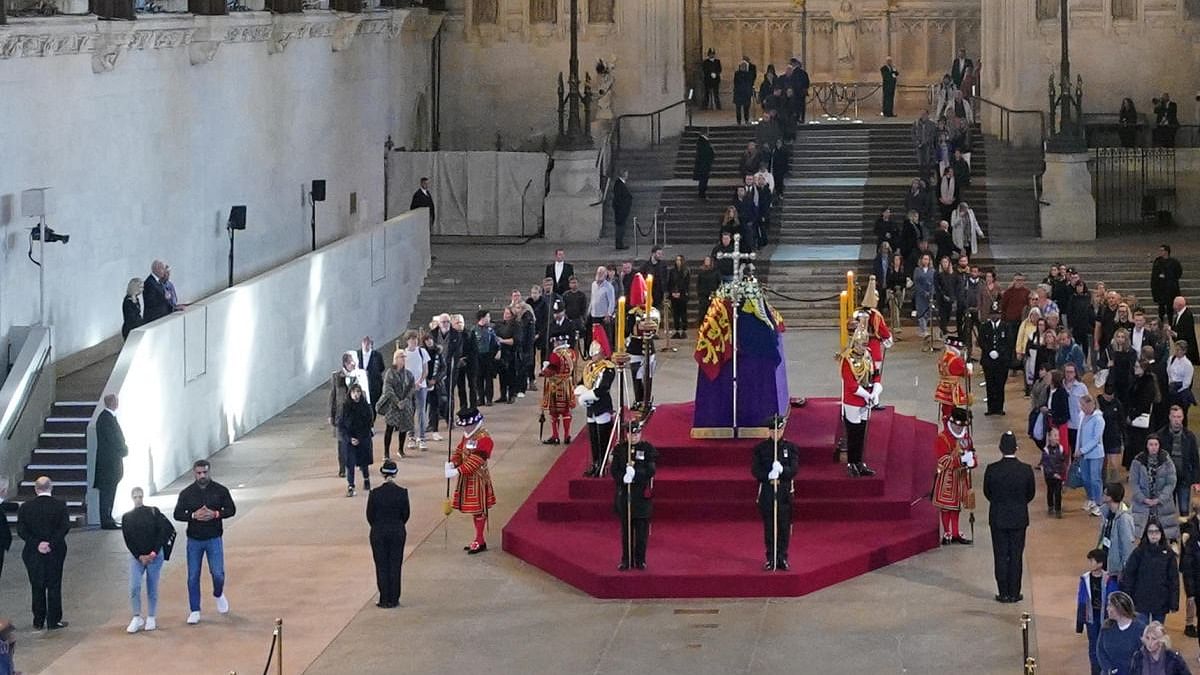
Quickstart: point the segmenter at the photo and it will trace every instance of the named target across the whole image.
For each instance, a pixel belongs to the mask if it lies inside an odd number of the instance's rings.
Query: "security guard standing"
[[[766,422],[772,437],[757,444],[753,449],[751,472],[759,482],[758,497],[758,507],[763,520],[766,554],[763,569],[767,571],[777,570],[784,571],[789,570],[788,553],[790,539],[793,481],[798,471],[798,447],[791,442],[783,439],[787,418],[776,413]]]
[[[649,443],[641,440],[642,421],[629,422],[626,441],[617,446],[612,464],[611,474],[616,486],[614,508],[620,518],[622,533],[622,557],[618,570],[626,570],[631,567],[646,570],[646,552],[653,506],[652,501],[653,480],[656,470],[657,450]]]
[[[369,538],[375,563],[377,584],[380,597],[377,608],[394,608],[399,606],[402,566],[406,537],[406,524],[410,515],[408,491],[394,482],[398,469],[397,464],[390,459],[382,464],[381,471],[384,478],[383,484],[370,491],[367,502],[366,515],[370,528]]]

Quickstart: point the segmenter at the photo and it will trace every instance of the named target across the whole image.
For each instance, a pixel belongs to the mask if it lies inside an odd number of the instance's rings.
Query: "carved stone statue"
[[[614,58],[607,61],[600,59],[596,66],[598,85],[596,91],[596,109],[595,120],[613,120],[613,90],[615,83],[613,72],[615,68]]]
[[[841,0],[840,5],[831,12],[833,20],[836,55],[839,65],[846,66],[853,65],[856,56],[858,37],[858,16],[851,0]]]

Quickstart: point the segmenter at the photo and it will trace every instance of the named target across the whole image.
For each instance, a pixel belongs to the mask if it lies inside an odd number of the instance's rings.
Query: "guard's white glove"
[[[778,480],[781,474],[781,470],[773,469],[768,474],[769,480],[774,481]]]
[[[543,370],[547,368],[550,365],[549,361],[543,361],[541,367]]]
[[[856,390],[856,395],[864,399],[869,399],[872,395],[871,391],[868,390],[860,385]]]
[[[964,452],[961,459],[964,466],[968,468],[975,468],[976,464],[975,457],[975,453],[972,451]]]
[[[974,372],[974,363],[967,363],[966,366],[966,370],[968,374],[973,374]]]
[[[893,347],[894,343],[894,339],[891,337],[887,337],[882,343],[885,349],[889,349]]]
[[[999,356],[998,351],[994,350],[990,350],[988,354],[989,358],[993,360],[997,360]]]
[[[631,466],[627,466],[624,474],[623,479],[624,484],[628,485],[632,483],[634,479],[635,475],[635,469]]]
[[[446,462],[444,472],[446,478],[451,479],[456,477],[460,474],[458,468],[454,466],[451,462]]]
[[[783,465],[778,461],[773,461],[771,471],[776,474],[776,477],[781,474],[783,470]]]
[[[594,392],[581,384],[574,389],[577,400],[585,405],[589,405],[597,401],[598,398]]]

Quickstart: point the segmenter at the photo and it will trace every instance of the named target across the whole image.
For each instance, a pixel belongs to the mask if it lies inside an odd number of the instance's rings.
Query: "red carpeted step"
[[[834,519],[852,521],[875,520],[889,521],[907,519],[913,499],[908,488],[894,490],[890,496],[863,498],[813,498],[793,497],[793,517],[797,520]],[[759,519],[753,487],[743,499],[707,500],[654,498],[654,519],[659,520],[698,520],[702,521],[753,520]],[[613,516],[613,492],[608,497],[595,499],[546,500],[538,502],[537,515],[540,520],[558,522],[602,520]]]
[[[598,598],[686,598],[800,596],[937,547],[938,531],[919,521],[868,523],[830,521],[797,525],[793,527],[789,572],[765,572],[760,569],[765,554],[761,521],[704,523],[654,522],[647,552],[648,570],[617,571],[620,554],[620,526],[614,517],[603,523],[547,523],[534,527],[505,527],[503,549]]]
[[[686,467],[660,466],[654,482],[656,498],[705,500],[751,498],[756,494],[758,483],[751,476],[748,460],[739,466],[705,465]],[[882,496],[884,489],[884,479],[880,476],[858,479],[848,477],[843,466],[830,461],[830,449],[823,453],[824,463],[803,466],[794,482],[794,493],[808,497],[847,497]],[[611,497],[614,492],[614,482],[610,479],[573,478],[568,486],[570,499],[594,499]]]

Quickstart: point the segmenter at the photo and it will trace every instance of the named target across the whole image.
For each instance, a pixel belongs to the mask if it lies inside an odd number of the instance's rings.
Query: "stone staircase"
[[[72,526],[77,527],[86,524],[86,498],[89,487],[87,480],[87,448],[86,429],[91,416],[98,404],[94,401],[56,401],[45,421],[44,431],[40,436],[12,502],[16,506],[34,498],[34,481],[41,476],[48,476],[53,482],[53,496],[66,502]],[[17,514],[13,511],[6,516],[10,522],[15,523]]]

